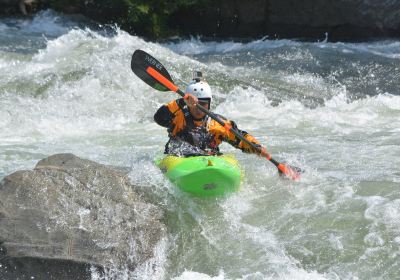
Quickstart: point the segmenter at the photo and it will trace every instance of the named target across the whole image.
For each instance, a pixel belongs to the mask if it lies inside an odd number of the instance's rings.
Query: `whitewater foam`
[[[0,23],[0,28],[9,34],[19,29],[37,38],[43,45],[32,45],[33,52],[21,52],[8,48],[0,52],[0,66],[3,73],[0,78],[0,177],[20,169],[31,169],[38,160],[53,153],[68,152],[107,164],[130,167],[130,179],[143,194],[166,211],[170,235],[155,255],[156,259],[133,274],[127,270],[110,272],[108,276],[143,279],[248,279],[341,279],[398,278],[399,267],[396,259],[400,237],[398,184],[400,180],[399,138],[400,100],[396,70],[399,42],[359,43],[305,43],[288,40],[257,40],[248,43],[226,42],[203,42],[199,39],[163,44],[151,43],[117,29],[110,35],[91,29],[80,29],[60,15],[45,14],[31,22]],[[232,153],[238,158],[245,172],[241,191],[229,197],[206,201],[192,198],[182,193],[165,179],[154,163],[154,158],[161,156],[168,137],[166,130],[153,122],[153,114],[161,105],[179,96],[171,92],[155,92],[130,71],[130,60],[134,49],[144,49],[159,59],[176,80],[189,81],[193,70],[202,69],[214,92],[212,110],[236,122],[240,128],[256,136],[278,161],[287,161],[306,170],[299,183],[279,178],[276,167],[266,159],[243,153],[226,144],[221,146],[221,151]],[[76,208],[83,229],[87,212]],[[52,34],[43,38],[40,33]]]

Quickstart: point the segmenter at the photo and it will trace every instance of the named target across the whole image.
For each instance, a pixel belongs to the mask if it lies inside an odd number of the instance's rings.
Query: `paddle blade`
[[[300,174],[304,172],[304,171],[297,167],[287,165],[287,164],[280,163],[277,167],[279,172],[280,177],[281,176],[284,176],[291,179],[296,181],[300,179]]]
[[[171,91],[158,81],[147,72],[148,67],[154,68],[156,70],[163,76],[172,83],[173,83],[172,79],[168,72],[160,62],[149,54],[142,50],[137,50],[133,53],[131,63],[131,68],[134,73],[141,79],[146,83],[155,89],[161,91]]]

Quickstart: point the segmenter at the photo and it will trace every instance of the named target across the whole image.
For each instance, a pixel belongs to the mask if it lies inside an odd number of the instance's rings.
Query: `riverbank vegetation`
[[[57,11],[66,12],[77,12],[82,13],[95,20],[104,23],[116,24],[125,30],[133,34],[137,34],[152,39],[176,35],[180,32],[177,29],[172,27],[169,23],[174,16],[174,14],[183,9],[192,9],[199,10],[203,6],[207,4],[211,0],[171,0],[167,1],[151,0],[75,0],[71,1],[61,0],[53,0],[49,2],[49,7]]]
[[[30,15],[40,10],[50,9],[69,14],[81,14],[101,24],[116,24],[122,29],[132,34],[152,40],[161,40],[174,36],[182,37],[199,35],[203,38],[222,39],[236,39],[275,38],[292,38],[317,41],[328,40],[333,42],[340,41],[359,41],[374,40],[378,38],[400,38],[400,18],[398,14],[400,7],[400,1],[382,0],[377,3],[366,0],[349,1],[345,0],[328,1],[258,0],[241,1],[233,0],[171,0],[165,1],[153,0],[0,0],[0,15]]]

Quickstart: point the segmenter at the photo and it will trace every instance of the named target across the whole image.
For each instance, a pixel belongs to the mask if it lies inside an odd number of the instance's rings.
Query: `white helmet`
[[[192,94],[198,98],[200,99],[207,98],[211,100],[212,98],[212,94],[211,89],[208,83],[204,81],[198,81],[200,82],[195,81],[192,81],[188,86],[186,89],[186,93],[188,93]]]
[[[202,76],[201,72],[196,71],[198,72],[195,72],[193,80],[189,84],[186,89],[186,93],[188,93],[192,94],[198,98],[201,99],[209,99],[210,102],[212,99],[212,94],[211,89],[208,83],[204,81],[201,80]]]

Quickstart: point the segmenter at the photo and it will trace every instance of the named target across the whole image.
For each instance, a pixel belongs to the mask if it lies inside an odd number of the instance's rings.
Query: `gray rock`
[[[377,37],[400,37],[400,1],[388,0],[252,0],[244,1],[220,0],[206,6],[202,6],[195,10],[191,9],[178,11],[171,20],[172,26],[181,30],[186,34],[199,34],[207,36],[226,37],[259,37],[267,35],[271,38],[298,38],[325,39],[326,32],[332,41],[342,40],[347,41],[362,40]]]
[[[4,178],[0,183],[0,242],[7,251],[7,255],[14,258],[32,258],[62,260],[91,264],[103,267],[122,267],[132,270],[154,257],[154,248],[165,237],[166,229],[162,222],[163,212],[155,206],[142,201],[134,191],[125,172],[68,154],[56,154],[40,161],[33,170],[18,171]]]
[[[31,13],[33,13],[40,9],[41,7],[45,7],[49,4],[49,0],[0,0],[0,14],[4,14],[8,15],[12,14],[25,15],[25,16]]]
[[[322,1],[316,0],[269,0],[268,17],[266,24],[268,30],[284,34],[297,33],[307,35],[320,32],[322,38],[323,32],[327,32],[333,40],[360,39],[375,37],[394,36],[400,36],[400,2],[391,0],[326,0]]]

